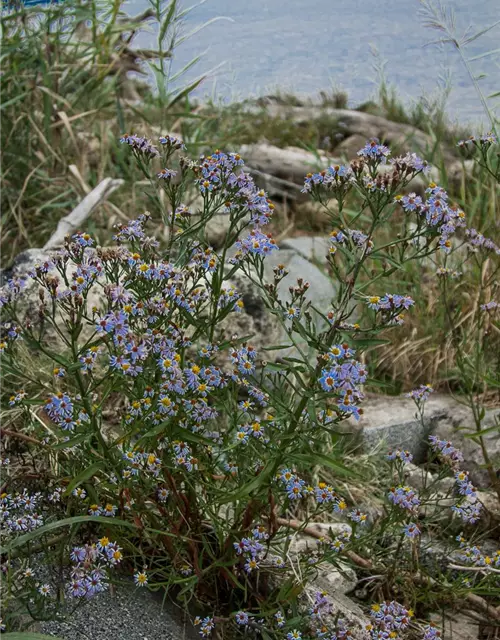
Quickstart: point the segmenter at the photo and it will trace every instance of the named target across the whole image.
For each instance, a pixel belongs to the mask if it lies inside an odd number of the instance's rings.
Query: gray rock
[[[366,400],[363,407],[364,413],[357,426],[361,429],[365,449],[369,451],[377,450],[384,451],[391,449],[406,449],[412,453],[416,464],[424,461],[428,447],[428,436],[433,434],[444,440],[449,440],[462,452],[465,458],[460,467],[469,472],[473,482],[480,488],[489,487],[490,483],[488,475],[484,468],[484,460],[480,445],[468,436],[476,433],[472,412],[461,403],[449,396],[437,394],[431,396],[426,404],[423,422],[418,416],[413,401],[405,396],[394,397],[372,396]],[[496,469],[500,469],[500,430],[493,430],[483,436],[489,456]],[[500,423],[500,408],[487,410],[482,423],[482,429],[486,429]]]
[[[456,403],[452,411],[446,412],[437,418],[434,431],[435,435],[444,440],[450,440],[454,446],[462,451],[464,458],[461,468],[469,472],[471,479],[476,486],[482,488],[489,487],[491,483],[487,472],[484,468],[484,459],[480,444],[469,436],[473,435],[476,431],[475,425],[472,413],[468,408]],[[500,408],[491,409],[486,412],[481,424],[482,431],[498,424],[498,430],[493,430],[483,435],[484,443],[490,459],[497,473],[500,469]]]
[[[316,154],[297,147],[280,148],[269,144],[262,143],[241,146],[240,152],[250,172],[254,169],[258,171],[302,186],[307,172],[313,172],[320,168],[328,165],[328,158],[322,151]]]
[[[0,270],[0,286],[4,286],[10,278],[21,277],[25,275],[38,263],[45,261],[49,256],[50,253],[40,248],[31,248],[33,249],[28,249],[17,255],[12,265],[7,268]]]
[[[328,600],[331,602],[332,610],[330,614],[322,617],[322,623],[331,630],[335,629],[338,618],[344,619],[352,631],[352,639],[362,639],[366,638],[366,634],[365,630],[370,621],[359,605],[341,592],[336,591],[334,587],[326,585],[322,581],[321,585],[318,583],[313,583],[306,586],[299,599],[299,607],[303,610],[309,609],[315,600],[315,596],[318,590],[326,592]]]
[[[423,422],[418,417],[415,405],[412,400],[404,396],[392,397],[375,396],[367,399],[363,406],[364,412],[358,424],[361,429],[364,446],[367,451],[379,450],[385,452],[392,449],[402,449],[410,451],[414,457],[414,462],[418,463],[424,459],[427,448],[427,438],[433,431],[433,426],[437,417],[448,409],[449,404],[446,396],[439,400],[435,397],[431,397],[427,406]]]
[[[226,335],[250,336],[249,340],[259,352],[263,347],[277,346],[289,347],[266,352],[266,360],[273,361],[286,356],[297,356],[297,350],[286,333],[280,320],[266,306],[262,293],[244,274],[236,272],[232,277],[230,282],[242,296],[244,307],[242,313],[231,313],[220,326]],[[281,300],[285,302],[289,299],[289,286],[296,286],[299,278],[311,283],[305,298],[319,309],[326,312],[331,306],[331,301],[335,294],[333,282],[316,266],[291,249],[282,249],[267,256],[264,262],[264,281],[271,284],[274,279],[273,268],[282,263],[290,273],[278,285],[278,294]],[[296,333],[295,338],[297,344],[307,352],[308,348],[303,338]],[[312,311],[318,329],[326,328],[326,323]],[[315,354],[311,352],[309,356],[314,359]]]
[[[427,487],[435,480],[435,475],[427,471],[423,468],[411,463],[405,465],[406,477],[406,482],[412,487],[418,489],[422,489],[424,486]]]
[[[337,536],[346,531],[353,531],[350,525],[344,522],[336,521],[332,521],[330,522],[312,522],[308,524],[308,529],[313,529],[328,539],[332,539]],[[296,555],[308,551],[315,551],[318,546],[318,539],[299,532],[297,532],[292,538],[289,548],[289,554]]]
[[[358,134],[354,134],[347,137],[338,144],[335,148],[335,154],[343,160],[350,161],[357,158],[357,152],[365,146],[367,140],[366,135]]]
[[[319,119],[332,121],[332,130],[330,137],[340,130],[346,136],[357,135],[366,139],[377,138],[390,146],[394,154],[410,150],[414,150],[424,155],[434,149],[435,142],[430,135],[415,127],[407,124],[394,122],[383,117],[359,111],[347,109],[339,109],[319,106],[295,107],[270,104],[266,110],[270,117],[282,119],[294,123],[298,126],[310,126],[311,121]],[[458,155],[456,149],[442,144],[441,151],[446,163],[456,160]]]
[[[332,280],[325,275],[314,265],[294,250],[288,249],[281,249],[280,251],[276,251],[269,255],[264,262],[264,274],[267,282],[272,282],[274,278],[273,268],[279,264],[284,264],[289,273],[280,283],[278,287],[278,292],[282,300],[288,298],[289,294],[288,290],[290,286],[296,286],[298,278],[308,282],[310,286],[306,295],[306,299],[311,301],[313,305],[326,312],[330,308],[332,298],[335,294],[335,288]]]
[[[322,265],[326,264],[326,257],[329,253],[330,243],[328,238],[320,236],[302,236],[285,239],[281,244],[281,248],[295,251],[298,254],[307,260],[314,263]]]
[[[443,639],[454,640],[476,640],[480,637],[479,630],[479,624],[474,618],[474,614],[470,617],[466,615],[467,611],[461,612],[445,612],[444,619],[442,615],[438,614],[431,614],[431,620],[441,631]]]

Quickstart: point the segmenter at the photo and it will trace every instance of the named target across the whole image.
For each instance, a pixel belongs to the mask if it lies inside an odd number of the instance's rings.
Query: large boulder
[[[487,472],[484,468],[484,460],[481,446],[473,436],[476,430],[472,411],[457,400],[444,394],[435,394],[430,397],[426,404],[423,421],[419,418],[414,402],[405,396],[392,397],[376,396],[369,396],[364,405],[364,413],[357,426],[361,429],[364,448],[368,451],[385,451],[391,449],[405,449],[413,453],[415,463],[423,462],[427,456],[429,435],[436,435],[441,439],[450,441],[463,452],[464,460],[460,467],[469,472],[473,482],[480,488],[489,487],[491,483]],[[499,424],[499,429],[492,429],[483,435],[488,454],[496,470],[500,469],[500,407],[487,410],[481,424],[483,431]]]
[[[324,266],[327,264],[327,258],[331,245],[327,237],[319,236],[299,236],[286,239],[281,243],[282,249],[285,249],[295,251],[296,253],[310,262]]]
[[[231,283],[242,296],[244,307],[242,313],[231,313],[222,324],[222,329],[226,335],[251,336],[249,339],[258,351],[273,346],[288,347],[265,352],[267,360],[272,361],[291,356],[297,357],[298,353],[283,327],[283,321],[270,311],[266,305],[261,291],[244,273],[238,272],[231,277]],[[282,263],[288,271],[288,275],[278,284],[278,295],[284,303],[289,297],[289,287],[297,287],[297,280],[301,279],[310,284],[306,297],[317,309],[328,311],[336,291],[333,282],[314,264],[293,249],[282,249],[267,256],[264,262],[264,281],[271,284],[274,279],[274,267]],[[304,339],[296,333],[295,340],[303,351],[308,349]],[[317,314],[312,313],[316,320],[318,329],[326,327]],[[315,362],[315,352],[308,352],[311,362]]]

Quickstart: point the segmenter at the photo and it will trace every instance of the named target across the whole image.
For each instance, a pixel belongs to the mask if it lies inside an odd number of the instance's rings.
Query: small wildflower
[[[143,571],[141,572],[136,572],[134,575],[134,580],[135,584],[139,587],[143,587],[147,585],[148,581],[148,579],[147,574]]]

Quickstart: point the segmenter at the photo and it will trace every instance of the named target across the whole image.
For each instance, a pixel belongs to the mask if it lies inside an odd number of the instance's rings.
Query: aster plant
[[[406,483],[406,466],[412,462],[410,452],[391,451],[384,468],[388,486],[380,513],[375,518],[342,489],[358,474],[344,459],[342,422],[360,420],[368,371],[362,356],[382,332],[402,324],[416,302],[407,294],[386,291],[383,282],[406,262],[449,253],[454,238],[466,228],[465,213],[450,204],[446,190],[431,182],[424,198],[407,191],[412,180],[430,167],[414,153],[391,159],[389,148],[370,140],[352,163],[306,175],[303,190],[326,207],[332,226],[327,262],[338,287],[330,308],[317,309],[308,298],[309,283],[301,279],[282,294],[286,267],[278,263],[269,282],[264,275],[264,260],[280,249],[268,230],[276,207],[256,184],[238,154],[218,151],[195,160],[178,155],[186,149],[182,141],[167,134],[156,143],[140,136],[124,134],[120,143],[127,145],[151,186],[151,201],[161,220],[147,213],[116,228],[113,247],[100,247],[83,231],[68,237],[65,246],[20,278],[12,279],[2,293],[3,316],[2,365],[9,394],[10,435],[27,448],[18,455],[30,457],[22,469],[6,460],[2,498],[3,574],[8,596],[7,624],[14,629],[26,611],[39,620],[52,616],[63,594],[70,608],[104,590],[119,576],[130,574],[138,588],[166,589],[189,609],[193,598],[206,612],[193,620],[201,636],[284,638],[399,638],[413,625],[426,640],[440,636],[428,623],[418,590],[403,585],[425,582],[418,556],[424,531],[439,521],[439,506],[433,485],[417,490]],[[357,630],[337,615],[327,595],[319,590],[305,605],[302,594],[323,563],[341,569],[347,564],[376,575],[377,593],[388,601],[373,604],[365,626]],[[454,475],[447,516],[460,530],[478,521],[482,505],[453,445],[434,439],[428,444],[442,475]],[[256,288],[268,319],[280,327],[287,343],[254,348],[252,335],[236,335],[231,321],[245,310],[245,295],[237,287],[242,278]],[[461,534],[454,542],[466,566],[489,567],[469,582],[466,593],[483,592],[500,569],[500,555],[488,556]],[[308,536],[310,521],[344,521],[341,532],[321,535],[314,550],[294,551],[293,541],[298,532]],[[222,250],[215,251],[206,240],[206,225],[216,213],[229,221]],[[463,577],[448,577],[434,589],[464,597]],[[38,287],[39,301],[34,317],[22,307],[26,288]],[[57,558],[58,572],[32,570],[33,559],[42,554],[49,565]],[[184,204],[187,189],[195,185],[202,205],[195,212]],[[364,204],[355,216],[344,208],[349,193],[356,192]],[[411,393],[421,413],[432,388],[425,386]],[[378,229],[392,224],[395,240],[381,245]]]

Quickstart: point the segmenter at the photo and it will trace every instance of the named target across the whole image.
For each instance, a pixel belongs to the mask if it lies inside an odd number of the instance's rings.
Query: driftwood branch
[[[97,206],[103,202],[118,188],[125,182],[120,179],[106,178],[85,197],[82,201],[71,213],[60,220],[56,230],[48,242],[44,245],[43,249],[48,250],[53,249],[64,244],[64,240],[67,235],[73,233],[79,229],[84,221],[88,218]]]

